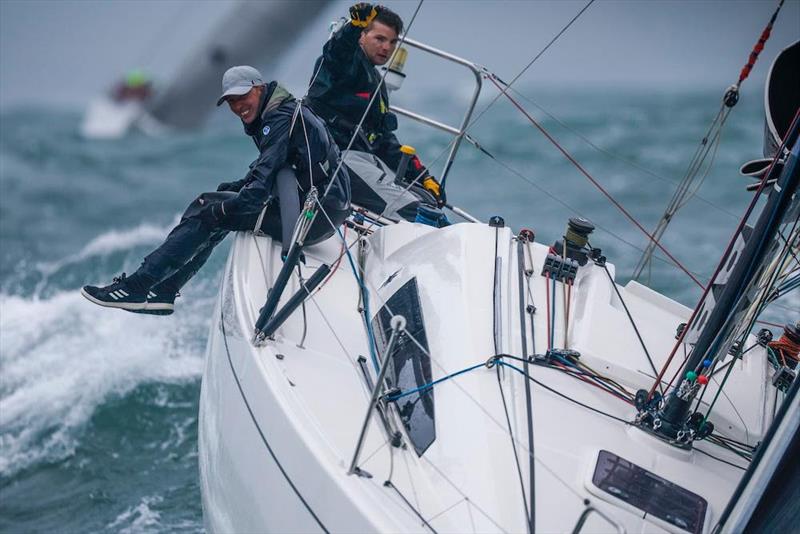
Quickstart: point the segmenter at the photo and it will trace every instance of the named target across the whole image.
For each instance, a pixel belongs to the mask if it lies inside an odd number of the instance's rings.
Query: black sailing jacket
[[[272,193],[276,175],[280,169],[288,165],[294,166],[301,191],[307,192],[312,182],[318,189],[321,198],[330,181],[328,177],[338,167],[339,151],[323,121],[304,105],[301,106],[302,120],[299,114],[292,129],[292,118],[297,107],[297,103],[293,96],[276,82],[270,82],[262,94],[258,118],[249,124],[245,124],[245,132],[252,137],[261,155],[251,164],[249,172],[239,183],[237,196],[224,202],[224,209],[227,214],[252,211],[254,207],[261,208]],[[350,185],[347,170],[342,166],[330,189],[327,199],[334,202],[341,209],[348,209],[350,201]],[[312,169],[309,174],[309,158]]]
[[[346,149],[354,131],[378,86],[381,76],[367,57],[358,42],[362,30],[346,22],[324,46],[322,55],[316,61],[307,100],[310,107],[326,121],[333,137],[341,150]],[[401,157],[400,144],[393,132],[397,127],[397,117],[389,111],[388,93],[384,83],[362,125],[363,135],[356,136],[351,149],[374,153],[393,169],[397,168]],[[429,174],[415,155],[408,167],[405,177],[409,182],[422,173],[420,182]]]

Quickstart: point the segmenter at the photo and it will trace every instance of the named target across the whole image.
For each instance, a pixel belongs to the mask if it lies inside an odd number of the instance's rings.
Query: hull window
[[[391,296],[371,321],[382,360],[391,333],[390,320],[393,315],[402,315],[406,320],[406,328],[408,335],[403,335],[395,344],[388,361],[387,383],[389,388],[397,387],[402,391],[408,391],[429,384],[432,380],[431,365],[427,340],[421,308],[416,278],[412,278]],[[405,396],[396,401],[400,416],[417,454],[421,456],[435,439],[434,402],[434,388],[427,389]],[[417,344],[424,346],[424,352]]]

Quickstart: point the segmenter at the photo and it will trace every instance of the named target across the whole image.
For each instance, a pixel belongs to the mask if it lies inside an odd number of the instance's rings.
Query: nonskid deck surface
[[[524,275],[520,278],[518,246],[509,229],[462,223],[444,229],[404,223],[382,228],[351,248],[352,260],[343,256],[331,278],[277,332],[274,339],[259,349],[250,344],[251,332],[271,280],[280,268],[280,249],[267,238],[238,234],[226,270],[218,313],[221,317],[210,345],[202,403],[206,425],[201,422],[201,471],[240,473],[224,490],[265,507],[263,528],[303,524],[321,530],[526,532],[532,507],[537,531],[571,530],[589,501],[613,522],[591,513],[584,529],[605,532],[620,525],[629,531],[681,531],[674,524],[655,518],[599,489],[591,480],[601,451],[607,451],[707,501],[702,530],[707,530],[732,493],[745,465],[738,456],[707,443],[699,443],[692,452],[679,450],[631,426],[636,410],[628,403],[554,368],[522,363],[511,358],[544,353],[549,347],[579,351],[581,361],[633,391],[652,385],[654,373],[617,296],[605,270],[591,264],[581,268],[571,288],[540,276],[548,247],[536,243],[523,250]],[[386,414],[372,418],[358,466],[372,478],[347,474],[372,391],[363,374],[376,375],[362,311],[366,306],[379,347],[386,342],[382,319],[403,309],[410,324],[399,353],[413,353],[412,359],[392,359],[389,382],[407,395],[387,404]],[[764,360],[755,355],[739,362],[738,382],[726,384],[727,397],[714,414],[722,434],[752,444],[763,434],[768,391],[752,385],[764,382]],[[674,330],[690,311],[634,282],[619,290],[658,369],[674,344]],[[334,265],[343,251],[341,240],[331,239],[306,251],[306,263],[299,268],[305,280],[322,261]],[[258,426],[270,441],[271,454],[256,439],[223,439],[216,452],[203,453],[209,430],[226,437],[242,434],[237,425]],[[203,486],[205,503],[223,491],[206,475]],[[352,269],[363,272],[367,298],[362,298]],[[412,389],[463,371],[458,375],[410,395]],[[211,527],[240,526],[232,516],[216,525],[211,514]],[[283,302],[300,287],[295,276],[283,295]],[[402,447],[391,446],[389,433],[400,431]],[[237,387],[230,379],[231,371],[247,376]],[[233,388],[240,390],[213,398],[205,393]],[[272,506],[273,491],[290,494]],[[509,354],[488,366],[483,364],[498,354]],[[346,240],[351,246],[358,236],[350,230]],[[665,376],[680,368],[677,361]],[[525,379],[523,366],[535,382]],[[226,417],[229,410],[242,417]]]

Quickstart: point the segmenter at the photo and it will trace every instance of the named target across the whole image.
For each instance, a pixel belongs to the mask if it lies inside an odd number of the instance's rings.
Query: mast
[[[693,348],[682,369],[678,386],[669,395],[664,405],[653,417],[652,428],[658,434],[682,444],[688,443],[690,431],[687,424],[690,406],[700,388],[700,382],[696,380],[710,361],[716,361],[726,354],[737,337],[741,334],[743,319],[755,301],[758,283],[771,256],[775,254],[779,244],[775,238],[781,227],[800,210],[800,196],[796,194],[800,185],[800,145],[797,140],[800,129],[800,110],[795,115],[785,145],[792,149],[776,183],[770,187],[769,196],[750,237],[739,256],[718,296],[710,291],[700,309],[706,308],[704,312],[696,314],[695,324],[688,328],[702,328]],[[776,177],[780,168],[774,164],[764,183]],[[733,261],[725,257],[722,262]]]

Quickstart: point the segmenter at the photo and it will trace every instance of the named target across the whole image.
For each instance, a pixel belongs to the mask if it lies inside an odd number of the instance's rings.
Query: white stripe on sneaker
[[[119,291],[118,289],[118,293],[122,295],[120,296],[126,297],[130,294],[125,291],[120,289]]]

